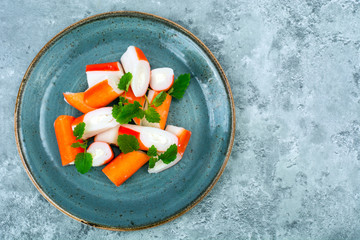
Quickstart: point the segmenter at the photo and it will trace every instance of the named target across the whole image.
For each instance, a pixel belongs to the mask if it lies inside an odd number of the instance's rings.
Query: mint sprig
[[[159,155],[158,154],[156,147],[153,145],[150,147],[147,153],[147,155],[151,157],[149,160],[149,167],[150,169],[154,167],[157,161],[161,160],[164,162],[162,163],[168,164],[175,160],[177,156],[177,145],[175,144],[173,144],[163,153]]]
[[[84,142],[77,141],[77,142],[71,144],[71,147],[75,148],[79,148],[79,147],[84,149],[84,153],[78,153],[75,158],[75,166],[78,172],[82,174],[83,174],[89,171],[92,165],[93,158],[91,154],[86,151],[88,143],[86,139]],[[73,131],[73,134],[76,138],[76,140],[80,140],[85,132],[85,128],[86,124],[82,122],[75,126],[75,127]]]
[[[127,92],[131,83],[131,81],[133,77],[133,75],[129,72],[128,72],[124,74],[121,78],[119,82],[118,87],[121,90],[123,90]]]

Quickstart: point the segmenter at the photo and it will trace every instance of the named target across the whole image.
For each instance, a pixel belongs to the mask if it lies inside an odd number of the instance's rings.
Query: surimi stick
[[[156,91],[165,91],[169,90],[172,86],[174,81],[174,73],[173,69],[169,68],[159,68],[151,70],[150,85],[151,88]]]
[[[104,142],[94,142],[88,147],[87,152],[91,154],[93,158],[92,162],[92,166],[100,166],[105,164],[112,160],[114,157],[113,151],[112,150],[109,144]]]
[[[140,150],[148,150],[153,144],[159,152],[163,152],[167,150],[172,144],[178,144],[178,139],[175,135],[171,133],[157,128],[141,126],[126,124],[120,126],[119,131],[119,135],[124,134],[132,135],[136,137],[138,141],[140,146]]]
[[[74,129],[76,125],[82,122],[86,123],[85,124],[85,130],[82,139],[87,139],[100,133],[117,126],[119,125],[113,117],[112,114],[112,107],[103,107],[105,108],[100,108],[93,111],[87,113],[75,119],[72,124],[72,129]]]
[[[181,127],[171,126],[173,125],[169,125],[166,127],[166,131],[170,132],[176,135],[178,139],[178,151],[177,156],[175,160],[168,164],[166,164],[161,160],[160,160],[156,162],[154,167],[153,168],[149,168],[148,171],[150,173],[157,173],[167,169],[173,166],[179,162],[182,158],[183,155],[185,151],[191,136],[191,132]]]
[[[117,86],[119,80],[112,77],[113,78],[109,78],[97,84],[85,91],[84,96],[84,100],[85,104],[93,108],[98,108],[106,106],[118,97],[123,93],[123,90],[120,90]]]
[[[112,62],[108,63],[104,63],[88,65],[86,66],[86,70],[87,80],[89,88],[90,88],[108,78],[109,77],[114,77],[118,79],[120,79],[124,73],[122,68],[119,62]]]
[[[138,170],[148,161],[150,157],[142,151],[134,151],[126,154],[122,153],[119,155],[102,170],[107,177],[117,186],[119,186],[135,173]]]
[[[129,46],[126,52],[122,55],[121,60],[122,65],[126,73],[128,72],[132,73],[133,77],[131,83],[131,87],[135,96],[140,97],[144,96],[148,88],[150,80],[150,65],[142,50],[138,48],[133,46]]]
[[[136,97],[133,92],[131,88],[130,86],[128,92],[122,94],[123,97],[128,100],[130,104],[132,104],[136,101],[138,101],[143,108],[144,106],[145,100],[145,96],[140,97]],[[134,118],[133,121],[136,123],[134,124],[140,125],[141,121],[142,120],[138,118]]]
[[[111,144],[118,145],[117,141],[118,135],[118,133],[120,125],[119,125],[115,127],[100,133],[95,136],[94,141],[98,141],[105,142]]]
[[[72,126],[72,122],[76,119],[74,117],[65,115],[61,115],[55,120],[54,124],[55,132],[59,150],[61,158],[62,164],[64,166],[74,161],[77,154],[80,153],[84,152],[84,149],[80,148],[75,148],[71,147],[71,144],[76,142],[76,138],[73,134]]]
[[[166,124],[167,119],[172,99],[172,98],[168,93],[165,100],[160,106],[156,107],[153,104],[152,107],[159,113],[160,117],[160,122],[158,123],[151,123],[146,120],[146,118],[143,118],[141,121],[141,125],[146,126],[154,127],[162,129],[164,129]],[[149,90],[148,95],[149,102],[151,103],[153,100],[160,92]],[[149,105],[146,101],[144,109],[148,109]]]
[[[84,92],[75,93],[65,92],[67,93],[63,93],[65,101],[70,105],[78,110],[83,113],[86,113],[95,110],[95,108],[93,108],[87,105],[84,100]]]

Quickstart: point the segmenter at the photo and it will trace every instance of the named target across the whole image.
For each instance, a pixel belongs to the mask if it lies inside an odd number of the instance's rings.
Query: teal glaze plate
[[[155,226],[172,220],[188,211],[204,198],[216,183],[224,169],[230,154],[234,139],[235,122],[234,105],[230,87],[225,75],[218,62],[208,48],[190,32],[179,25],[158,16],[137,12],[109,12],[82,20],[66,28],[46,44],[31,63],[21,83],[15,109],[15,132],[19,152],[26,171],[36,187],[47,200],[62,212],[79,221],[96,227],[114,230],[136,230]],[[118,61],[129,45],[134,45],[142,49],[149,61],[152,68],[169,67],[174,69],[176,77],[183,73],[190,73],[192,77],[189,87],[183,98],[172,102],[167,123],[185,128],[192,131],[192,136],[182,160],[172,168],[157,174],[147,174],[147,163],[127,181],[118,188],[101,172],[103,167],[93,168],[86,174],[82,175],[72,166],[62,167],[53,126],[54,120],[60,115],[81,116],[80,112],[65,103],[62,92],[81,92],[87,88],[85,66],[89,64]]]

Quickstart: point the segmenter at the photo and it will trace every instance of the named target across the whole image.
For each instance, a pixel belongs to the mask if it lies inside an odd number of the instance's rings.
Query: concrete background
[[[360,59],[360,1],[265,0],[251,1],[227,0],[223,1],[191,0],[174,1],[90,0],[75,1],[15,0],[2,2],[0,13],[0,174],[0,239],[238,239],[360,239]],[[131,10],[142,11],[162,16],[180,24],[194,33],[208,46],[221,63],[229,79],[235,99],[237,123],[234,148],[226,169],[218,184],[202,202],[183,216],[167,224],[151,229],[134,232],[113,232],[97,229],[81,224],[58,211],[43,198],[29,180],[22,166],[15,144],[13,126],[13,113],[17,93],[22,77],[31,61],[44,44],[65,27],[83,18],[99,13],[116,10]]]

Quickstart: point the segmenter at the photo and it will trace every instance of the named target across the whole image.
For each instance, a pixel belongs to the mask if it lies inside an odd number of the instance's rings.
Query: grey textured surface
[[[141,2],[100,0],[92,1],[4,1],[0,10],[0,89],[0,134],[0,239],[229,239],[360,239],[360,70],[360,3],[356,1],[205,1],[145,1]],[[99,13],[117,10],[134,10],[157,14],[183,25],[204,41],[221,63],[230,81],[235,99],[237,120],[236,137],[232,155],[223,176],[208,196],[192,210],[181,217],[167,224],[151,229],[134,232],[112,232],[85,226],[59,212],[40,195],[28,178],[21,164],[15,144],[13,129],[13,112],[19,85],[28,65],[44,44],[65,27],[83,18]]]

